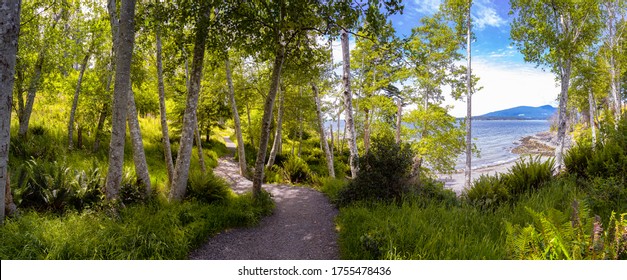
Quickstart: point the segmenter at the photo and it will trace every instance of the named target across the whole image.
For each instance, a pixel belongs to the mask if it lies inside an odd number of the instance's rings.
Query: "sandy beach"
[[[541,132],[534,135],[524,137],[515,143],[517,146],[512,149],[512,153],[520,155],[522,157],[539,155],[547,158],[554,155],[555,147],[554,141],[555,137],[555,133],[550,132]],[[439,180],[445,183],[445,187],[454,191],[459,195],[464,191],[465,177],[464,170],[459,170],[451,174],[441,174],[437,176]],[[499,173],[505,173],[516,163],[513,161],[491,166],[483,167],[472,170],[472,180],[478,178],[482,175],[493,175]]]

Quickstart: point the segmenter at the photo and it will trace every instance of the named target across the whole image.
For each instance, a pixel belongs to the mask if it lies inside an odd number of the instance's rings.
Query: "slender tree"
[[[471,78],[472,80],[471,61],[471,13],[472,1],[468,0],[468,6],[466,18],[467,22],[466,46],[467,52],[467,58],[466,91],[467,89],[466,96],[467,111],[466,118],[466,148],[465,185],[466,189],[470,189],[471,185],[472,171],[472,131],[471,127],[472,119],[472,85]]]
[[[130,76],[131,64],[134,41],[134,28],[135,0],[121,0],[120,13],[119,32],[117,37],[116,56],[116,71],[114,87],[112,131],[109,152],[109,166],[106,183],[105,192],[107,200],[114,200],[118,198],[118,194],[122,178],[122,170],[124,158],[124,149],[129,92],[131,91]]]
[[[240,171],[240,175],[245,176],[247,173],[247,167],[246,160],[245,156],[244,143],[241,126],[240,118],[238,112],[236,103],[231,70],[230,63],[227,50],[226,55],[225,62],[226,77],[229,93],[229,99],[231,106],[233,115],[235,130],[237,141],[237,148],[239,164]]]
[[[268,160],[267,165],[266,163],[266,168],[270,168],[274,163],[277,153],[280,149],[282,134],[282,127],[284,108],[285,92],[280,90],[279,91],[279,105],[277,114],[276,129],[273,143]]]
[[[163,78],[162,53],[162,46],[160,34],[158,27],[155,36],[156,36],[156,53],[157,71],[158,83],[159,101],[160,119],[162,134],[162,139],[166,166],[168,177],[168,183],[171,184],[174,171],[174,167],[170,144],[169,132],[167,118],[166,114],[165,97],[165,90]]]
[[[349,41],[349,35],[347,31],[343,29],[340,35],[343,59],[343,92],[345,108],[345,125],[347,129],[348,144],[350,153],[349,162],[352,178],[356,177],[359,169],[358,164],[359,157],[357,148],[355,128],[354,119],[353,119],[351,83]]]
[[[320,137],[321,145],[324,151],[327,164],[328,171],[331,178],[335,178],[335,174],[334,170],[332,153],[329,147],[325,133],[324,124],[324,119],[322,114],[321,103],[319,96],[319,91],[316,85],[312,81],[311,85],[314,95],[314,99],[316,106],[316,110],[319,129],[320,133]]]
[[[176,162],[169,196],[171,200],[181,200],[185,196],[189,172],[192,148],[195,128],[196,118],[201,79],[209,26],[212,9],[205,5],[201,5],[199,9],[199,14],[196,22],[194,47],[191,74],[187,95],[186,104],[183,120],[183,127],[178,154]]]
[[[80,92],[84,74],[87,67],[87,64],[91,55],[91,49],[85,55],[81,64],[77,83],[74,95],[68,126],[68,147],[70,150],[73,149],[74,144],[73,139],[73,131],[74,127],[75,115],[77,109],[79,97]]]
[[[511,0],[511,13],[516,15],[511,24],[511,36],[515,44],[523,54],[526,61],[534,62],[540,65],[548,65],[558,77],[560,85],[558,119],[557,146],[555,153],[557,169],[561,169],[563,165],[563,156],[566,132],[568,94],[573,60],[579,56],[593,43],[599,32],[599,12],[598,1],[594,0],[570,1],[553,1]]]
[[[20,20],[21,0],[0,0],[0,31],[0,57],[0,200],[3,204],[0,208],[0,226],[4,223],[6,200],[5,194],[9,184],[8,162],[9,156],[11,115],[12,95],[13,87],[15,76],[16,57],[18,45],[18,40],[20,29]]]

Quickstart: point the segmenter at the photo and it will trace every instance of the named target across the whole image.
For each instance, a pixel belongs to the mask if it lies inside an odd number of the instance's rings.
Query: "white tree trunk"
[[[210,9],[206,9],[201,16],[196,30],[196,34],[193,57],[191,78],[187,98],[179,149],[169,196],[171,200],[181,200],[185,196],[190,164],[194,134],[196,119],[196,113],[198,102],[205,50],[206,43],[206,39],[208,32],[206,25],[208,24]]]
[[[277,114],[277,118],[275,135],[273,143],[267,163],[265,168],[270,168],[274,163],[277,154],[280,149],[282,134],[282,122],[284,107],[284,101],[285,93],[279,89],[278,91],[279,97],[279,105]]]
[[[202,142],[199,129],[198,121],[196,118],[195,131],[195,140],[197,148],[199,162],[202,173],[206,173],[207,169],[205,164],[204,155],[202,148]]]
[[[270,125],[272,117],[272,112],[276,95],[278,91],[280,78],[284,59],[285,50],[283,45],[278,44],[272,72],[270,89],[265,101],[264,107],[264,111],[262,119],[261,128],[260,140],[253,178],[253,196],[258,198],[261,193],[261,188],[264,176],[263,177],[266,150],[268,145],[270,132]]]
[[[163,144],[166,167],[168,176],[168,184],[171,184],[174,171],[174,166],[172,157],[171,150],[168,126],[166,114],[165,99],[165,92],[163,78],[162,55],[162,46],[159,31],[156,31],[156,52],[158,84],[159,97],[160,117],[161,126],[162,132],[162,140]]]
[[[567,60],[562,64],[560,66],[560,80],[561,86],[559,99],[558,120],[557,146],[556,149],[555,154],[556,170],[561,170],[564,163],[563,158],[563,153],[565,141],[566,131],[566,123],[567,119],[566,114],[568,98],[568,92],[571,70],[571,60]]]
[[[73,149],[73,131],[75,118],[75,114],[77,109],[80,90],[81,89],[82,81],[87,65],[90,55],[88,52],[85,56],[82,62],[77,83],[74,96],[71,110],[70,115],[70,119],[68,125],[68,146],[70,150]]]
[[[26,103],[19,117],[19,123],[18,136],[21,138],[25,138],[27,134],[31,115],[35,99],[36,93],[40,84],[41,77],[43,65],[45,58],[44,49],[39,54],[35,65],[34,72],[29,85]]]
[[[237,146],[238,158],[240,170],[240,175],[246,176],[247,172],[247,165],[245,155],[244,142],[242,133],[241,126],[240,118],[238,113],[233,84],[232,79],[232,74],[230,66],[230,62],[228,57],[228,53],[227,51],[225,62],[226,75],[229,92],[229,99],[231,104],[233,115],[235,130],[237,141]]]
[[[135,4],[135,0],[122,0],[120,8],[120,18],[119,33],[117,37],[118,44],[116,48],[116,72],[115,76],[112,121],[112,128],[111,139],[109,149],[109,167],[106,180],[105,193],[107,200],[117,200],[122,177],[122,172],[124,157],[124,150],[128,99],[131,89],[130,76],[131,64],[134,40],[134,24]]]
[[[15,77],[15,70],[18,40],[20,29],[20,18],[21,0],[3,0],[0,3],[0,29],[0,51],[0,201],[4,204],[0,208],[0,225],[4,224],[5,212],[5,207],[13,202],[8,200],[10,193],[6,195],[7,190],[10,187],[8,167],[10,140],[11,113],[13,86]]]
[[[345,108],[345,126],[347,127],[348,145],[350,152],[349,164],[350,164],[352,178],[356,178],[358,171],[358,162],[359,158],[356,141],[356,136],[353,116],[352,107],[352,96],[350,82],[350,63],[349,40],[348,33],[346,30],[342,30],[340,34],[343,58],[343,77],[344,93],[343,91]]]
[[[321,143],[323,149],[325,153],[328,171],[331,178],[335,178],[335,175],[333,163],[333,156],[328,144],[327,139],[325,135],[324,122],[320,101],[318,90],[317,86],[312,82],[311,84],[314,95],[314,100],[316,104],[316,110],[320,133]]]
[[[133,158],[136,174],[139,181],[145,188],[146,194],[149,195],[151,191],[151,183],[146,160],[143,143],[140,126],[138,120],[138,114],[136,108],[133,91],[129,90],[128,94],[129,94],[127,102],[127,118],[133,154]]]
[[[472,2],[469,0],[468,2],[467,27],[467,77],[466,85],[467,89],[467,105],[466,128],[466,154],[465,183],[465,187],[469,190],[471,185],[472,171],[472,134],[471,125],[472,121],[471,117],[472,117],[472,88],[471,82],[472,78],[471,73],[471,20],[470,11]]]
[[[399,144],[401,141],[402,112],[402,101],[399,97],[397,100],[397,113],[396,128],[396,132],[395,139],[397,144]]]
[[[591,89],[590,88],[588,93],[589,107],[589,121],[591,129],[592,139],[592,147],[594,148],[596,144],[596,129],[595,120],[596,112],[594,96]]]

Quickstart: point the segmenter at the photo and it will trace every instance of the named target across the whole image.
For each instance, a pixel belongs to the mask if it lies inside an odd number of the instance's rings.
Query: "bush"
[[[322,179],[322,182],[320,190],[322,192],[327,196],[332,203],[336,204],[338,203],[339,195],[340,191],[347,186],[348,182],[346,180],[339,178],[330,178],[329,177]]]
[[[627,259],[627,213],[621,214],[618,219],[612,211],[608,224],[608,228],[604,230],[600,217],[588,218],[588,211],[585,206],[580,207],[578,201],[574,200],[571,215],[553,209],[543,212],[537,212],[529,208],[526,209],[534,217],[534,223],[523,228],[506,222],[507,236],[507,246],[510,257],[515,259]]]
[[[397,144],[391,136],[372,140],[373,144],[369,151],[364,157],[360,158],[359,165],[359,171],[357,177],[348,184],[348,186],[340,191],[338,201],[340,205],[346,205],[356,201],[390,201],[394,200],[398,201],[409,189],[408,182],[412,164],[413,154],[409,146],[405,144]]]
[[[570,149],[564,158],[566,169],[570,174],[574,174],[581,178],[608,177],[613,177],[618,178],[625,184],[627,184],[627,119],[623,118],[616,129],[611,124],[601,127],[606,138],[597,142],[594,149],[588,141],[579,141],[578,145]]]
[[[601,216],[602,217],[608,217],[612,211],[627,212],[627,187],[621,181],[621,180],[615,177],[606,178],[598,177],[584,181],[579,185],[584,187],[583,189],[587,195],[586,201],[592,212]]]
[[[296,184],[300,183],[311,182],[312,173],[309,167],[305,161],[299,157],[292,156],[285,162],[280,170],[282,176],[284,180],[289,182],[292,184]]]
[[[69,168],[55,162],[49,163],[32,159],[25,162],[17,171],[17,180],[14,180],[15,184],[13,187],[15,194],[15,202],[19,208],[31,208],[40,211],[50,210],[59,213],[64,212],[70,201],[74,199],[75,193],[71,185],[72,176]]]
[[[586,144],[578,144],[569,150],[564,157],[564,165],[566,170],[569,174],[573,174],[584,178],[588,177],[587,170],[589,164],[589,160],[593,157],[593,151],[591,146]]]
[[[472,205],[485,210],[489,208],[493,210],[500,205],[508,201],[510,197],[507,185],[506,186],[501,177],[497,174],[493,176],[487,175],[482,175],[477,179],[473,181],[472,187],[463,193],[463,197]]]
[[[119,196],[120,201],[125,205],[143,202],[147,201],[150,197],[148,193],[146,193],[146,187],[137,177],[131,170],[127,169],[123,173],[122,179],[120,187]]]
[[[534,158],[530,157],[528,162],[523,159],[515,163],[515,165],[510,168],[509,173],[503,175],[502,179],[507,186],[508,191],[512,198],[516,198],[526,192],[539,189],[553,178],[554,164],[555,162],[553,158],[542,162],[539,156]]]
[[[231,192],[227,182],[223,179],[214,175],[212,171],[204,173],[197,171],[192,171],[189,176],[187,188],[187,197],[206,203],[221,202],[228,198]]]

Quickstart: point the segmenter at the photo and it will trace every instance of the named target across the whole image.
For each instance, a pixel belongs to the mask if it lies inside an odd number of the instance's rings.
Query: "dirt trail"
[[[211,259],[215,260],[244,259],[280,259],[284,260],[299,259],[338,259],[339,255],[334,220],[337,210],[322,193],[309,188],[280,185],[271,185],[267,184],[262,187],[271,194],[276,206],[272,215],[262,219],[258,227],[232,229],[211,238],[200,248],[190,254],[190,259]],[[252,182],[239,175],[238,165],[231,156],[219,159],[218,167],[213,170],[215,174],[226,179],[237,194],[252,190]],[[226,137],[227,148],[234,152],[235,145]]]

